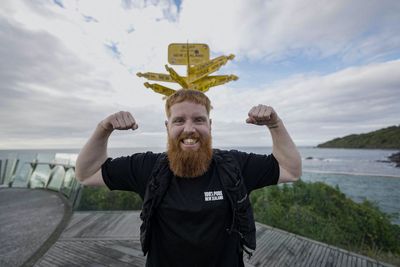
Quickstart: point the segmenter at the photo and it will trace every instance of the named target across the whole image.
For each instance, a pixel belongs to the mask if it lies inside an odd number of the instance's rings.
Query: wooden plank
[[[313,248],[313,243],[309,242],[304,242],[304,240],[302,240],[298,253],[295,256],[290,262],[289,260],[289,266],[306,266],[305,264],[309,257],[309,256],[306,255],[310,255],[311,251]]]
[[[356,266],[358,267],[362,267],[362,258],[358,257],[356,262]]]
[[[276,253],[272,254],[270,258],[268,263],[272,265],[278,265],[278,262],[284,257],[287,252],[288,254],[288,248],[293,241],[294,237],[290,235],[288,235],[287,239],[283,242],[281,244],[278,248]]]
[[[275,238],[273,243],[268,246],[268,250],[266,251],[264,250],[265,253],[260,258],[258,262],[258,264],[262,264],[261,263],[265,264],[269,263],[269,261],[274,253],[276,253],[281,245],[288,237],[283,235],[279,233],[276,233],[276,238]],[[257,265],[256,262],[255,265]]]
[[[269,230],[265,227],[257,226],[256,224],[256,240],[257,240],[267,231]]]
[[[307,260],[305,261],[303,266],[311,266],[312,261],[313,261],[316,254],[319,249],[319,245],[315,243],[313,243],[311,248],[307,256]]]
[[[254,264],[261,261],[264,256],[271,248],[281,237],[281,235],[277,232],[276,232],[269,231],[264,233],[260,240],[262,242],[256,242],[260,245],[259,247],[254,254],[250,262]]]
[[[310,266],[319,266],[318,263],[319,258],[323,255],[324,251],[324,247],[320,245],[318,245],[317,250],[316,249],[312,258],[312,261],[310,262]]]
[[[307,250],[307,246],[308,242],[303,242],[305,241],[295,235],[292,235],[292,239],[291,239],[289,244],[287,244],[286,249],[284,254],[280,255],[280,259],[277,263],[277,265],[288,266],[292,266],[296,263],[302,264],[301,263],[306,259],[302,256],[301,256],[304,252],[304,250]]]
[[[337,249],[336,248],[336,253],[335,262],[334,266],[336,267],[340,267],[340,266],[343,256],[344,253],[343,253]]]
[[[115,251],[99,246],[94,241],[90,242],[85,242],[82,244],[80,244],[84,242],[69,242],[75,244],[71,247],[71,251],[76,257],[76,261],[79,266],[84,266],[89,263],[94,262],[108,266],[112,265],[117,266],[125,266],[127,267],[134,263],[135,258],[130,257],[127,263],[127,260],[121,261],[123,253],[116,253]],[[86,252],[85,253],[84,257],[82,257],[82,251]]]
[[[355,255],[352,255],[350,256],[351,262],[350,266],[352,267],[356,267],[356,261],[357,259],[353,256]]]
[[[285,253],[281,255],[279,261],[278,260],[276,264],[282,266],[292,266],[290,263],[290,262],[297,257],[295,256],[299,254],[299,251],[302,247],[302,243],[303,243],[296,235],[292,235],[292,239],[291,240],[287,245]]]
[[[331,250],[332,249],[328,246],[324,246],[323,249],[323,251],[317,261],[317,266],[326,266],[327,258]]]
[[[278,234],[278,237],[272,245],[268,247],[268,251],[261,257],[260,262],[265,263],[263,264],[268,263],[272,260],[273,260],[274,254],[278,251],[283,242],[284,243],[287,238],[288,240],[288,236],[285,236]]]
[[[325,261],[323,262],[324,266],[331,267],[332,267],[336,266],[337,262],[337,258],[339,257],[338,251],[335,247],[329,246],[329,250],[327,252],[325,256]]]

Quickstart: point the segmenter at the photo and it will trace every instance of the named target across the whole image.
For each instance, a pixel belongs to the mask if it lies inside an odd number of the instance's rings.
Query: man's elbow
[[[87,186],[85,185],[87,185],[87,181],[88,179],[80,175],[77,175],[77,173],[75,177],[79,184]]]
[[[302,166],[301,162],[300,162],[297,167],[292,170],[292,179],[294,182],[299,180],[302,175]]]
[[[291,173],[287,179],[290,182],[295,182],[299,180],[300,180],[300,178],[302,174],[301,169],[300,171],[296,171],[292,173]]]
[[[301,171],[293,175],[291,179],[293,183],[294,182],[299,181],[301,177],[302,174]]]
[[[282,167],[280,167],[280,174],[279,183],[295,182],[299,180],[302,174],[302,170],[301,165],[299,167],[288,169],[286,169]]]
[[[76,169],[75,177],[78,182],[82,185],[86,185],[85,186],[89,185],[90,176],[84,175],[84,173],[79,170],[81,169],[77,168]]]
[[[81,174],[78,173],[76,176],[77,181],[81,184],[87,186],[104,186],[105,184],[101,171],[101,169],[100,169],[93,174],[89,176],[85,176]]]
[[[78,182],[83,183],[85,179],[85,178],[82,172],[79,167],[80,166],[76,166],[75,169],[75,177]]]

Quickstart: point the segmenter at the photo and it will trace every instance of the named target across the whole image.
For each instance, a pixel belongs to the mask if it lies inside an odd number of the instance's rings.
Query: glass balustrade
[[[28,187],[30,176],[32,172],[33,168],[32,164],[28,162],[24,162],[21,167],[18,171],[16,175],[13,177],[12,182],[12,187]]]
[[[59,153],[55,154],[37,154],[34,160],[24,159],[26,160],[12,159],[1,159],[0,164],[0,185],[3,187],[9,187],[41,188],[60,192],[68,199],[72,207],[75,207],[79,198],[80,192],[82,187],[75,177],[75,163],[77,158],[76,154]]]

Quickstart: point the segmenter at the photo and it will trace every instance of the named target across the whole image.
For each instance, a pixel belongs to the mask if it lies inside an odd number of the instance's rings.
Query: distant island
[[[400,149],[400,125],[398,126],[392,126],[367,133],[359,134],[354,134],[339,138],[336,138],[327,142],[317,145],[318,148],[356,148],[379,149]]]
[[[355,148],[378,149],[400,149],[400,125],[398,126],[392,126],[375,131],[367,133],[361,134],[354,134],[339,138],[336,138],[327,142],[317,145],[318,148]],[[390,155],[388,158],[390,161],[396,164],[396,167],[400,167],[400,152]]]

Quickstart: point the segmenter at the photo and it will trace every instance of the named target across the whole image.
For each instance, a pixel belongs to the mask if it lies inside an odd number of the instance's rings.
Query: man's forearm
[[[291,174],[292,178],[297,178],[301,176],[302,169],[301,165],[301,157],[299,152],[297,148],[286,129],[282,121],[280,120],[274,125],[269,127],[273,143],[273,152],[274,157],[278,160],[280,166],[286,170],[287,172]]]
[[[83,181],[96,173],[101,167],[107,158],[107,145],[109,137],[112,131],[108,131],[103,127],[99,123],[94,132],[90,138],[80,152],[77,159],[76,166],[76,176],[78,180]]]

